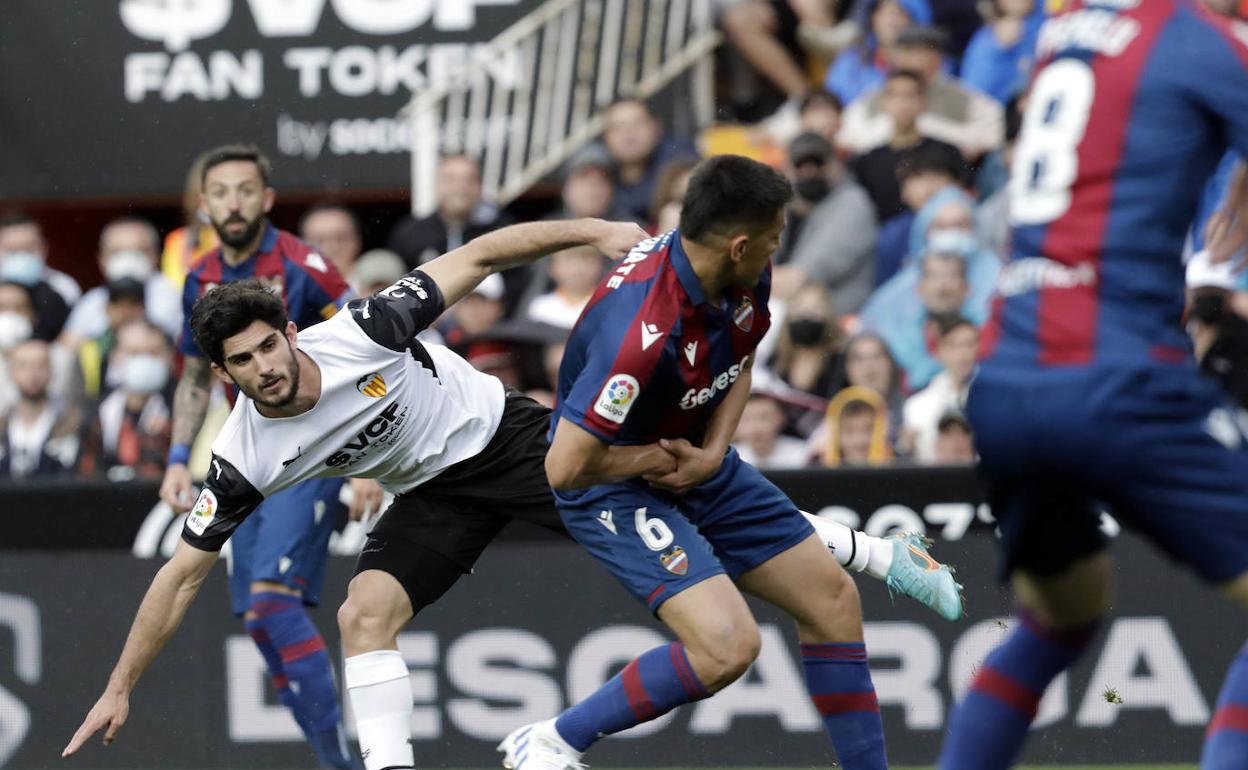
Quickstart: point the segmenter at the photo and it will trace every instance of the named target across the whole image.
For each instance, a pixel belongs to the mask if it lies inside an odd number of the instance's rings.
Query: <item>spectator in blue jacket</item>
[[[873,90],[882,84],[890,67],[886,59],[888,50],[904,30],[913,25],[928,25],[932,23],[932,12],[928,0],[868,0],[870,29],[859,43],[838,55],[829,68],[824,87],[835,94],[847,105],[863,93]]]
[[[1043,7],[1035,0],[991,0],[991,16],[972,38],[962,61],[961,78],[964,84],[989,95],[1004,104],[1024,87],[1032,65],[1039,28],[1044,18]]]

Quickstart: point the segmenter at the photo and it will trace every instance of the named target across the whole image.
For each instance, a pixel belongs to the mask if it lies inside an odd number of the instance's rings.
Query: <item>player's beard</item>
[[[255,219],[250,221],[235,212],[222,221],[211,220],[212,226],[222,243],[233,249],[240,249],[248,245],[255,237],[259,231],[263,221],[263,213]],[[235,232],[226,229],[227,225],[242,222],[245,226],[241,231]]]
[[[299,367],[294,348],[288,344],[290,352],[290,367],[279,375],[285,378],[289,384],[289,388],[286,392],[266,397],[263,388],[273,380],[262,380],[257,387],[256,392],[248,394],[254,401],[263,406],[276,409],[284,408],[293,402],[297,395],[300,379]]]

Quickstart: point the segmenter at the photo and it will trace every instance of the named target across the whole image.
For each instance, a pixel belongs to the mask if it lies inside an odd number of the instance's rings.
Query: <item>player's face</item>
[[[297,393],[299,382],[299,369],[294,347],[295,327],[290,323],[284,333],[261,321],[255,321],[243,331],[228,338],[223,345],[225,375],[246,395],[260,405],[272,408],[282,408],[292,403]]]
[[[784,210],[780,209],[773,222],[762,230],[751,232],[747,238],[739,238],[731,240],[731,246],[733,259],[730,263],[733,273],[731,283],[739,288],[748,289],[753,288],[758,282],[771,256],[778,248],[781,234],[785,225]]]
[[[274,194],[271,188],[266,187],[257,165],[249,161],[226,161],[213,167],[207,173],[201,198],[201,208],[207,215],[214,229],[223,243],[233,249],[241,249],[252,243],[259,233],[265,216],[273,204]]]

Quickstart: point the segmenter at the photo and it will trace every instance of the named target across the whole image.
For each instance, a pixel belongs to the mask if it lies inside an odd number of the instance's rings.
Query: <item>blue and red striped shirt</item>
[[[203,357],[202,353],[194,340],[190,326],[191,310],[196,300],[213,287],[228,282],[256,278],[273,287],[284,299],[289,317],[300,330],[333,316],[354,294],[333,265],[295,236],[279,229],[266,222],[264,234],[256,253],[238,265],[230,266],[225,261],[219,246],[192,265],[183,288],[184,327],[179,342],[179,351],[185,355]]]
[[[727,289],[721,303],[710,304],[681,244],[678,230],[640,242],[597,288],[570,335],[560,369],[556,406],[552,416],[551,437],[561,416],[611,444],[645,444],[664,438],[684,438],[699,444],[712,413],[742,373],[771,322],[767,307],[771,275],[769,266],[756,286],[749,290]]]
[[[1037,50],[1038,66],[1015,156],[1010,189],[1011,256],[1000,277],[993,312],[983,340],[985,365],[1048,367],[1190,361],[1190,344],[1180,325],[1184,304],[1183,243],[1204,184],[1229,146],[1248,153],[1248,26],[1213,15],[1195,0],[1076,0],[1041,26]]]

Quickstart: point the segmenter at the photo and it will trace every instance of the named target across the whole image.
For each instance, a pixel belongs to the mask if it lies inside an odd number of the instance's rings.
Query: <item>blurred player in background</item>
[[[232,541],[231,603],[233,612],[244,617],[247,630],[263,656],[279,699],[290,710],[323,767],[351,768],[331,664],[322,639],[303,607],[318,605],[329,538],[335,526],[341,480],[312,480],[266,500],[259,512],[234,534]],[[191,508],[190,446],[203,425],[213,380],[209,361],[197,345],[190,327],[191,309],[198,298],[217,285],[255,277],[283,299],[293,321],[301,330],[332,316],[353,295],[333,265],[293,235],[274,228],[266,218],[276,196],[269,184],[270,162],[252,145],[229,145],[210,150],[202,159],[200,206],[221,244],[193,264],[183,286],[184,329],[178,346],[185,363],[174,397],[172,445],[160,497],[178,513]]]
[[[599,690],[553,719],[519,728],[500,744],[504,767],[537,770],[579,769],[581,755],[598,739],[660,716],[680,705],[708,697],[740,677],[758,655],[760,636],[742,590],[780,607],[797,621],[807,684],[843,766],[851,770],[881,770],[887,766],[882,725],[868,667],[857,588],[792,502],[729,446],[749,395],[755,348],[769,326],[770,257],[777,247],[792,189],[787,179],[766,165],[739,156],[723,155],[702,162],[690,178],[678,230],[641,242],[596,290],[570,337],[561,366],[546,471],[568,531],[676,634],[680,641],[645,652]],[[928,583],[937,611],[952,619],[961,614],[961,599],[950,571],[930,559],[917,535],[881,542],[871,555],[889,559],[907,582]],[[676,469],[667,472],[618,461],[620,451],[656,443],[676,458]]]
[[[1191,0],[1088,1],[1044,23],[1037,53],[1041,66],[1034,80],[1014,163],[1010,201],[1013,256],[1003,271],[968,408],[1001,537],[1001,577],[1011,577],[1022,611],[1008,639],[988,656],[953,715],[939,762],[943,770],[996,770],[1013,764],[1047,685],[1086,649],[1108,604],[1111,564],[1099,524],[1101,504],[1241,604],[1248,603],[1248,440],[1232,403],[1197,370],[1181,321],[1184,304],[1183,242],[1202,186],[1229,145],[1248,152],[1248,31]],[[1233,661],[1204,741],[1204,770],[1248,768],[1248,647]],[[1223,258],[1248,241],[1248,210],[1244,206],[1209,248]]]

